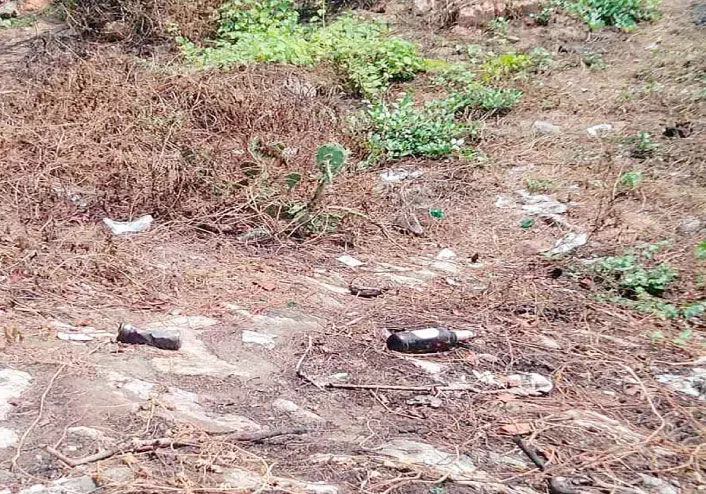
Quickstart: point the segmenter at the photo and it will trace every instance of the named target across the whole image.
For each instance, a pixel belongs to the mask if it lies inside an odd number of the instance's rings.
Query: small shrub
[[[696,300],[683,304],[672,303],[662,298],[666,290],[679,277],[677,272],[668,262],[655,262],[654,255],[667,246],[667,241],[654,244],[643,244],[627,250],[621,256],[609,256],[598,259],[590,265],[594,279],[606,290],[598,298],[623,305],[644,312],[648,312],[665,319],[680,317],[687,319],[702,317],[706,310],[706,300]]]
[[[390,106],[384,102],[371,103],[368,113],[371,126],[368,136],[368,142],[373,160],[378,157],[397,158],[408,156],[442,156],[460,151],[465,146],[465,139],[473,132],[473,125],[455,122],[455,113],[437,104],[429,104],[419,108],[415,106],[410,94],[406,94]]]
[[[504,79],[514,74],[523,73],[533,66],[533,60],[529,55],[515,52],[510,52],[493,57],[489,59],[481,66],[484,73],[482,77],[485,81]]]
[[[537,12],[530,14],[530,18],[534,20],[537,25],[542,26],[548,26],[551,19],[551,17],[554,12],[554,4],[545,4],[540,6]]]
[[[627,141],[633,144],[633,148],[631,152],[632,156],[639,159],[645,159],[654,156],[660,144],[655,143],[648,132],[644,131],[639,131],[636,137],[630,138]]]
[[[606,26],[614,26],[624,30],[633,30],[638,22],[655,20],[659,17],[658,0],[569,0],[563,4],[569,11],[579,14],[592,30]]]
[[[509,30],[509,21],[504,17],[497,17],[488,22],[487,27],[488,31],[493,35],[497,37],[507,37]]]
[[[199,47],[184,38],[176,38],[186,58],[201,66],[226,66],[237,63],[266,62],[276,62],[300,65],[311,65],[323,61],[330,61],[344,76],[353,91],[358,92],[367,97],[374,97],[389,87],[390,82],[409,79],[423,68],[423,59],[418,55],[416,45],[391,35],[388,28],[382,24],[363,20],[352,15],[341,15],[333,22],[326,25],[302,24],[291,0],[267,0],[263,3],[252,0],[232,0],[221,6],[216,40],[213,46]]]
[[[315,32],[310,40],[321,58],[332,60],[335,65],[343,71],[354,89],[367,96],[374,96],[388,87],[391,82],[410,79],[423,68],[423,59],[418,55],[416,45],[397,37],[390,36],[387,28],[381,24],[362,21],[350,15],[343,15],[333,23]]]
[[[463,89],[452,93],[448,98],[437,103],[440,107],[444,108],[450,112],[455,113],[468,109],[477,109],[485,111],[497,112],[501,112],[506,110],[517,103],[522,97],[522,92],[517,89],[512,89],[492,88],[475,82],[468,85]]]
[[[621,186],[631,190],[635,190],[639,186],[643,180],[643,172],[635,170],[630,170],[632,171],[624,172],[620,177],[619,182]]]
[[[703,240],[697,245],[695,249],[694,254],[697,260],[706,260],[706,240]]]

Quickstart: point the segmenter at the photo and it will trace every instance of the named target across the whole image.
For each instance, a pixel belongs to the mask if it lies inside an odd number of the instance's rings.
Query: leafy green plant
[[[362,21],[350,15],[343,15],[333,23],[315,32],[310,40],[322,58],[330,59],[336,66],[346,74],[348,80],[354,89],[367,96],[374,96],[388,87],[391,82],[410,79],[423,68],[423,59],[418,55],[416,45],[397,37],[389,36],[389,30],[381,24]]]
[[[706,260],[706,240],[702,240],[696,247],[694,251],[694,254],[697,260]]]
[[[487,26],[487,30],[493,35],[497,37],[504,37],[508,35],[509,29],[509,20],[504,17],[497,17],[488,22]]]
[[[33,24],[37,21],[37,17],[33,15],[29,15],[31,16],[18,17],[0,18],[0,29],[5,28],[12,28],[29,26]]]
[[[392,159],[408,156],[440,156],[460,151],[465,144],[465,139],[473,132],[473,125],[455,122],[455,112],[433,102],[422,107],[415,107],[411,94],[407,93],[391,105],[382,101],[371,104],[368,111],[370,126],[368,141],[372,159],[383,157]]]
[[[645,159],[654,156],[660,144],[655,143],[648,132],[644,131],[639,131],[636,137],[629,138],[628,141],[633,144],[633,148],[631,152],[632,156],[639,159]]]
[[[446,110],[454,114],[467,109],[476,109],[495,112],[507,110],[518,102],[522,96],[522,92],[517,89],[494,88],[486,86],[477,82],[469,84],[461,90],[452,92],[450,96],[445,99],[434,102],[435,105]]]
[[[546,4],[540,5],[538,11],[535,13],[530,14],[530,18],[534,20],[537,25],[544,26],[548,26],[555,9],[553,3],[549,3],[551,4]]]
[[[533,66],[533,60],[529,55],[515,52],[508,52],[488,59],[482,66],[483,74],[482,79],[486,81],[504,79],[514,74],[523,73]]]
[[[637,170],[632,170],[627,172],[622,173],[619,179],[619,182],[621,186],[631,190],[635,190],[642,182],[644,177],[642,172]]]
[[[339,16],[334,22],[318,25],[301,23],[293,0],[229,0],[220,9],[216,40],[210,46],[200,47],[182,37],[175,37],[184,56],[195,64],[203,66],[226,66],[238,63],[267,62],[276,62],[300,65],[310,65],[329,60],[344,76],[353,91],[359,92],[368,97],[373,97],[388,88],[391,82],[411,78],[423,68],[423,59],[418,55],[416,45],[391,35],[388,27],[380,23],[367,21],[349,14]]]
[[[658,8],[659,4],[658,0],[570,0],[563,2],[566,9],[579,15],[588,25],[592,30],[606,26],[614,26],[627,31],[634,29],[639,21],[652,21],[658,18],[660,14]]]
[[[681,317],[687,320],[700,317],[706,312],[706,300],[695,300],[682,305],[663,299],[664,292],[679,277],[677,272],[668,262],[657,262],[653,257],[669,244],[665,241],[652,244],[642,244],[627,250],[621,256],[608,256],[597,259],[590,266],[594,278],[605,291],[597,297],[666,319]]]

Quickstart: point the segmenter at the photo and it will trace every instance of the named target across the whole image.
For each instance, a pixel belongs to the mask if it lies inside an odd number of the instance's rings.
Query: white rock
[[[13,407],[8,403],[11,399],[20,397],[23,392],[28,388],[33,377],[26,372],[14,370],[9,368],[0,370],[0,420],[6,420],[8,414]]]
[[[355,268],[363,265],[364,263],[361,261],[349,255],[343,255],[339,257],[338,256],[337,260],[347,266],[351,268]]]
[[[208,433],[229,432],[256,432],[263,429],[260,425],[248,418],[241,415],[231,414],[222,415],[213,413],[199,404],[199,398],[197,394],[170,386],[167,393],[160,395],[160,400],[171,405],[172,411],[160,406],[158,414],[166,419],[174,421],[185,421],[202,428]]]
[[[90,439],[95,441],[102,440],[107,440],[109,439],[104,432],[97,429],[85,426],[75,426],[67,429],[67,434],[70,436],[77,436],[83,438]]]
[[[7,448],[15,445],[19,439],[16,432],[8,428],[0,427],[0,449]]]
[[[101,471],[99,476],[102,481],[113,483],[125,483],[133,481],[135,478],[135,474],[129,467],[125,466],[114,466],[116,467],[107,468]]]
[[[91,477],[87,476],[82,477],[57,479],[47,486],[36,484],[28,488],[19,491],[18,494],[86,494],[94,492],[98,487]]]
[[[426,372],[435,375],[443,372],[448,368],[444,365],[429,360],[415,359],[409,359],[409,361]]]
[[[275,338],[278,336],[272,335],[264,334],[248,330],[243,330],[242,335],[242,340],[244,343],[255,344],[263,346],[269,349],[274,349],[276,345]]]
[[[449,480],[455,481],[474,480],[481,480],[486,477],[485,473],[478,470],[468,455],[440,451],[430,444],[402,439],[395,439],[381,446],[375,450],[375,454],[391,458],[403,465],[414,465],[427,467],[442,475],[448,475]]]
[[[155,385],[152,383],[139,379],[128,377],[116,372],[110,371],[106,376],[108,383],[114,388],[120,390],[124,390],[128,392],[136,398],[143,400],[148,400]]]
[[[546,135],[555,135],[560,134],[561,130],[559,126],[553,124],[553,123],[546,121],[538,121],[540,120],[534,122],[533,127],[536,133]]]
[[[594,137],[598,137],[605,134],[609,132],[613,129],[612,125],[604,123],[605,124],[598,124],[587,128],[586,131],[590,136]]]
[[[82,333],[71,333],[57,332],[57,338],[64,341],[75,341],[82,342],[91,341],[95,338],[90,335]]]
[[[146,328],[151,329],[182,330],[198,330],[213,326],[219,323],[219,321],[215,319],[203,316],[179,316],[166,318],[152,322],[146,325]]]
[[[306,423],[313,422],[319,422],[324,420],[318,415],[302,408],[292,401],[280,398],[274,401],[272,405],[275,409],[288,414],[298,421]]]
[[[652,476],[640,473],[639,475],[642,479],[642,483],[647,489],[650,494],[679,494],[680,490],[669,482],[665,480]]]
[[[545,335],[541,335],[538,339],[537,343],[541,346],[545,348],[552,349],[561,349],[561,345],[554,339]]]
[[[453,250],[449,248],[443,248],[436,256],[436,260],[447,261],[453,259],[454,259],[458,256],[456,254]]]
[[[104,224],[109,228],[114,235],[119,235],[144,232],[149,229],[154,219],[151,215],[144,215],[136,220],[129,222],[123,222],[117,221],[107,218],[103,219]]]
[[[414,179],[423,176],[424,172],[420,170],[389,169],[384,171],[380,175],[381,180],[386,183],[393,183],[398,182],[409,179]]]
[[[706,368],[692,368],[690,375],[686,375],[664,374],[656,376],[656,380],[661,383],[666,385],[671,389],[679,393],[696,398],[700,401],[706,401]]]

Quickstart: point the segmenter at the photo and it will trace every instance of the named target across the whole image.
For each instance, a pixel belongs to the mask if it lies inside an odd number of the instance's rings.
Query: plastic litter
[[[122,235],[132,233],[138,233],[143,232],[149,229],[154,219],[151,215],[144,215],[136,220],[129,222],[125,222],[115,221],[109,218],[104,218],[103,221],[105,224],[111,231],[115,235]]]
[[[603,123],[605,124],[598,124],[587,128],[586,131],[590,136],[594,137],[598,137],[602,135],[607,133],[613,129],[612,125]]]

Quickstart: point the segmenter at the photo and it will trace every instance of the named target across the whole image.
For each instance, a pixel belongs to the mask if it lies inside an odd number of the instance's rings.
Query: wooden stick
[[[53,448],[47,446],[46,450],[70,467],[74,467],[103,460],[116,455],[128,453],[152,451],[162,448],[198,447],[200,445],[194,442],[180,441],[173,438],[155,438],[157,439],[144,440],[134,439],[115,448],[110,450],[104,450],[94,454],[80,458],[70,458]],[[308,433],[309,429],[302,427],[288,429],[250,433],[233,434],[231,433],[221,433],[228,436],[225,438],[238,442],[260,442],[266,439],[284,435]]]

